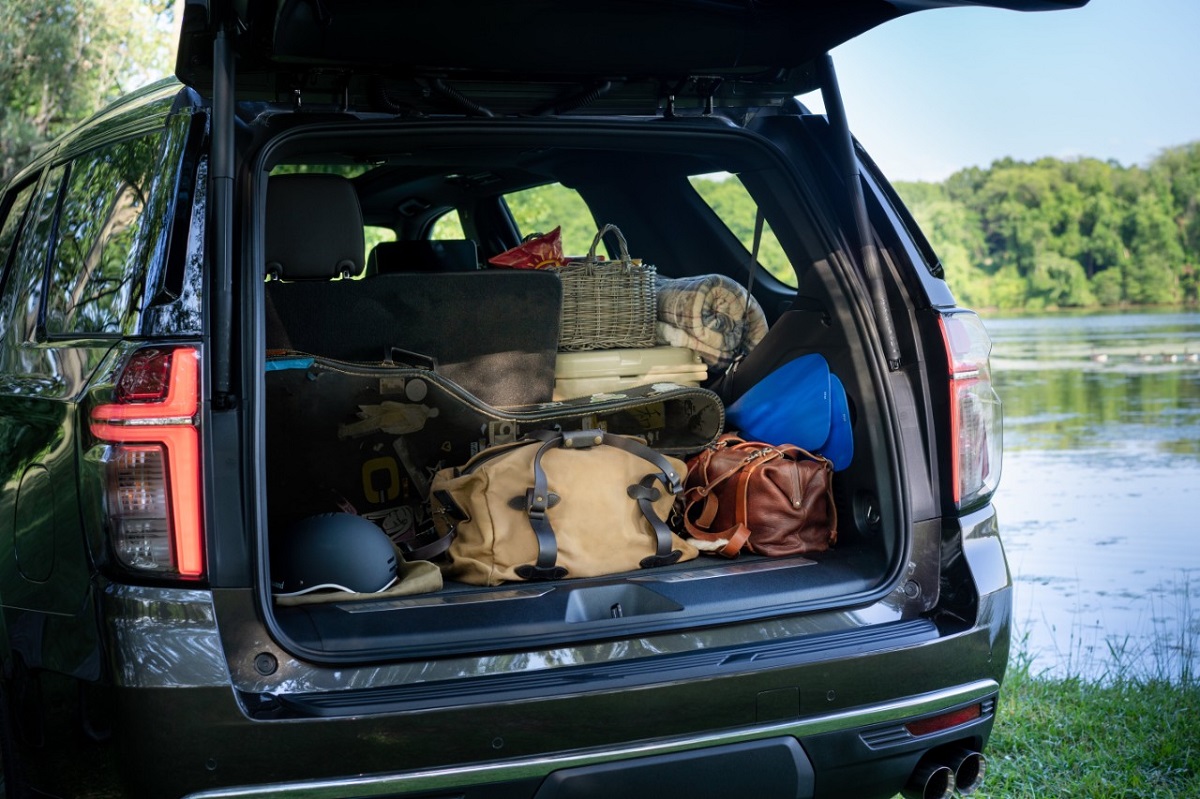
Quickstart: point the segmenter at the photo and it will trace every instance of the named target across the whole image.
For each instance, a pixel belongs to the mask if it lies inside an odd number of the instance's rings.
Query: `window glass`
[[[505,195],[504,199],[522,237],[537,233],[549,233],[556,227],[560,227],[564,255],[586,255],[598,230],[589,208],[577,192],[560,184],[553,183]]]
[[[460,240],[466,238],[458,211],[454,211],[443,215],[436,220],[430,232],[430,238],[436,240]]]
[[[18,193],[11,204],[0,228],[0,291],[2,289],[10,255],[19,228],[35,190],[35,184],[30,184]]]
[[[302,164],[277,164],[270,169],[269,176],[284,174],[335,174],[352,179],[371,171],[374,167],[370,165],[356,164],[332,164],[324,163]]]
[[[65,166],[59,166],[50,172],[42,186],[30,200],[33,212],[24,228],[5,280],[3,294],[0,298],[0,321],[5,344],[14,348],[32,338],[37,324],[48,252],[58,193],[65,171]]]
[[[748,253],[752,250],[754,228],[758,206],[742,182],[734,175],[704,175],[690,178],[694,189],[746,248]],[[797,287],[797,276],[790,261],[771,229],[769,223],[765,222],[757,261],[771,275],[789,287]]]
[[[178,296],[174,301],[163,303],[150,303],[141,322],[142,334],[149,336],[199,335],[202,330],[202,307],[203,271],[205,252],[205,221],[207,209],[208,170],[207,159],[202,157],[198,161],[192,186],[188,220],[186,224],[177,223],[176,229],[172,231],[172,236],[179,236],[183,231],[187,233],[184,250]]]
[[[148,267],[153,258],[164,258],[165,234],[170,219],[157,202],[154,213],[144,213],[161,180],[161,134],[116,143],[80,157],[73,163],[60,214],[48,293],[46,324],[49,334],[74,333],[120,334],[134,331]],[[162,191],[168,195],[173,187],[169,183]]]

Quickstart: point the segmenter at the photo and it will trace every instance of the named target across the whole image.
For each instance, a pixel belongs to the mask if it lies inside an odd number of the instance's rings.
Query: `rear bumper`
[[[750,790],[755,796],[869,796],[878,791],[894,792],[927,750],[966,740],[981,746],[990,731],[998,684],[988,679],[929,694],[800,720],[677,739],[642,743],[621,747],[433,769],[227,787],[188,794],[193,799],[231,799],[245,797],[280,799],[327,799],[346,796],[371,797],[450,795],[469,797],[522,795],[546,799],[553,796],[656,795],[650,785],[661,781],[664,774],[677,774],[670,780],[677,796],[739,796]],[[974,703],[983,703],[988,710],[983,718],[936,735],[882,746],[887,730],[901,730],[903,721]],[[775,767],[756,774],[753,764],[773,761]],[[609,793],[610,787],[629,790],[631,780],[638,793]],[[726,763],[728,768],[698,768],[699,763]],[[619,776],[611,775],[614,765],[621,770]]]
[[[223,687],[119,687],[117,733],[122,770],[137,796],[320,798],[347,797],[459,797],[469,799],[684,795],[691,798],[751,795],[762,797],[890,797],[896,793],[926,753],[955,745],[981,751],[990,735],[1001,674],[991,661],[1007,650],[1007,588],[984,599],[981,616],[991,623],[910,645],[797,663],[733,663],[737,671],[705,678],[660,675],[658,682],[621,690],[583,685],[518,698],[486,694],[414,701],[415,709],[366,714],[360,702],[345,714],[298,712],[294,703],[259,706],[227,682]],[[905,722],[979,703],[980,716],[945,730],[915,738],[904,727]],[[655,779],[670,774],[675,791],[664,795]],[[578,788],[582,785],[600,786],[597,793]]]
[[[768,621],[749,630],[753,644],[715,647],[697,630],[690,652],[650,652],[652,641],[626,642],[641,656],[580,666],[560,661],[533,670],[521,655],[494,655],[486,665],[491,676],[453,679],[443,664],[414,664],[403,680],[383,666],[317,670],[280,656],[273,690],[266,691],[245,679],[272,644],[252,618],[218,612],[211,593],[163,596],[166,605],[188,604],[189,644],[178,645],[178,608],[168,615],[146,594],[109,593],[106,614],[120,644],[112,648],[117,660],[142,658],[162,640],[176,640],[175,649],[159,652],[191,663],[186,671],[156,661],[154,669],[114,666],[118,715],[114,727],[124,772],[138,796],[321,798],[346,797],[481,797],[690,796],[891,797],[901,788],[923,755],[952,745],[981,750],[989,735],[1009,649],[1011,586],[991,510],[964,520],[961,550],[942,572],[963,581],[949,592],[970,596],[968,618],[942,613],[949,621],[887,619],[886,602],[836,614],[844,621],[857,619],[858,629],[776,638]],[[978,703],[979,717],[928,735],[912,736],[904,723]],[[341,690],[331,690],[318,679],[341,680]],[[670,775],[671,792],[660,787],[661,775]]]

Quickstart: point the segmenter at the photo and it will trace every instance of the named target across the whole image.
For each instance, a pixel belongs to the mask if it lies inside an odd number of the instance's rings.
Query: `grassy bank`
[[[1200,796],[1200,682],[1121,678],[1104,683],[1033,675],[1028,662],[1019,661],[1011,667],[1002,690],[998,719],[987,750],[988,774],[983,786],[975,795],[985,799],[1019,797],[1160,797],[1172,799]]]

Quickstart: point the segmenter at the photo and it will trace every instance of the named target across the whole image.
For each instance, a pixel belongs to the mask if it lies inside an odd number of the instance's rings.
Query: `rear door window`
[[[457,240],[466,238],[459,212],[452,211],[439,217],[432,226],[429,237],[434,240]]]
[[[34,338],[38,324],[44,278],[59,190],[66,171],[66,166],[58,166],[50,172],[46,179],[30,198],[31,214],[24,225],[5,278],[3,294],[0,298],[0,320],[5,348],[14,348]]]
[[[51,268],[47,306],[46,325],[48,334],[117,334],[134,332],[148,267],[152,259],[164,257],[170,218],[163,207],[147,213],[152,194],[160,188],[161,135],[155,134],[110,145],[78,158],[72,167],[57,229],[57,242]],[[170,186],[161,186],[161,191],[170,193]]]
[[[560,226],[564,256],[581,256],[587,253],[597,232],[596,224],[586,203],[576,191],[557,183],[553,183],[507,194],[504,199],[521,236],[550,233],[556,227]]]

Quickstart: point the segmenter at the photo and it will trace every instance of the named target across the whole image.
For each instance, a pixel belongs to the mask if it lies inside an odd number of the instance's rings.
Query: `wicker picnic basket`
[[[609,224],[602,227],[596,235],[585,260],[554,268],[562,280],[563,296],[561,333],[559,347],[560,351],[575,351],[618,348],[652,347],[655,343],[656,298],[655,293],[656,270],[654,266],[636,263],[630,258],[626,241],[617,226]],[[615,234],[620,249],[620,260],[600,262],[596,255],[597,248],[604,236],[610,232]]]

